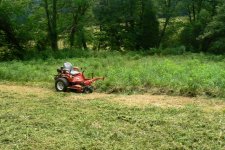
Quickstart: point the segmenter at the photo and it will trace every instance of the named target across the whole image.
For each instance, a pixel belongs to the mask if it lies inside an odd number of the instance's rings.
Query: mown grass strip
[[[0,97],[0,149],[224,149],[225,145],[224,129],[225,119],[225,110],[213,111],[204,111],[204,107],[200,107],[196,105],[189,104],[179,108],[173,107],[157,107],[150,105],[143,107],[137,107],[129,106],[119,103],[113,103],[106,99],[100,98],[89,100],[81,99],[71,96],[71,92],[65,94],[48,91],[48,94],[37,94],[23,93],[21,90],[11,91],[7,90],[1,90]]]

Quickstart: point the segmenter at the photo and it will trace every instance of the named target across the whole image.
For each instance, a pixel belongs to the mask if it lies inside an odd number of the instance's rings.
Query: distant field
[[[139,149],[143,150],[156,149],[204,149],[223,150],[225,146],[225,102],[220,100],[163,96],[141,95],[127,95],[99,94],[95,93],[87,95],[83,95],[71,93],[58,93],[51,89],[29,86],[7,85],[0,84],[0,149],[106,149]]]
[[[54,84],[53,78],[56,73],[57,68],[63,65],[63,63],[68,61],[72,63],[76,66],[83,67],[86,71],[86,75],[90,77],[92,72],[94,72],[95,76],[105,76],[107,80],[98,82],[95,84],[99,92],[118,93],[145,93],[177,95],[191,96],[202,95],[206,95],[212,97],[225,97],[225,58],[222,56],[210,56],[198,54],[188,54],[177,56],[147,56],[134,53],[125,54],[104,52],[106,53],[100,53],[97,57],[94,53],[84,57],[57,59],[49,58],[45,60],[40,59],[28,61],[22,61],[0,62],[0,81],[5,82],[13,82],[19,84],[29,84],[33,85],[36,84],[43,87],[53,88]]]

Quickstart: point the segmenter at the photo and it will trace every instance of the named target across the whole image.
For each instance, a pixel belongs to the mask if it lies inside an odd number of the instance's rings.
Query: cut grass
[[[128,105],[121,102],[121,97],[126,99],[126,96],[106,95],[90,98],[94,95],[79,95],[71,93],[56,93],[52,90],[27,86],[9,86],[1,85],[0,92],[0,149],[225,149],[225,108],[222,107],[216,111],[204,111],[208,108],[211,109],[211,105],[209,101],[205,100],[200,103],[195,103],[196,100],[189,98],[192,102],[188,103],[183,103],[181,107],[157,107],[149,103],[144,106],[136,105]],[[223,106],[225,105],[223,101],[213,100],[212,103]],[[137,101],[142,101],[144,97],[140,97]],[[129,96],[130,101],[133,99]],[[178,101],[174,100],[175,104]],[[155,100],[157,97],[153,97]]]

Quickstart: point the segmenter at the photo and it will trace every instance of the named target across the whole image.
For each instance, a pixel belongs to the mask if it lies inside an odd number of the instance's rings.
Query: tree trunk
[[[86,39],[84,34],[82,30],[82,45],[85,50],[88,49]]]
[[[190,23],[192,23],[192,16],[191,11],[189,6],[187,6],[189,19]]]
[[[74,46],[75,36],[76,30],[76,26],[75,25],[73,26],[72,27],[69,38],[70,42],[70,47],[72,48]]]
[[[199,0],[197,4],[198,8],[197,9],[197,13],[199,14],[201,12],[203,0]]]
[[[101,49],[102,41],[102,37],[100,37],[100,39],[98,41],[98,46],[97,50],[99,51]],[[100,23],[99,28],[100,32],[102,32],[102,25]]]
[[[216,15],[217,0],[216,2],[216,0],[212,0],[212,16]]]
[[[69,34],[70,45],[71,49],[74,45],[75,37],[76,29],[77,31],[78,17],[78,11],[75,15],[75,11],[73,14],[73,22],[71,27],[70,36]]]
[[[85,11],[86,12],[88,8],[88,4],[82,4],[84,5],[79,5],[77,10],[72,10],[74,11],[73,14],[73,21],[70,32],[69,36],[70,44],[71,49],[74,45],[75,37],[75,36],[79,22],[81,17],[85,15]]]
[[[161,43],[165,35],[167,27],[169,23],[171,17],[167,17],[164,24],[162,31],[159,38],[158,46],[160,46]]]
[[[57,0],[53,0],[53,14],[52,25],[53,29],[52,30],[52,49],[56,51],[58,50],[58,42],[57,44],[58,40],[57,27],[57,5],[56,7],[57,3]]]
[[[195,4],[193,0],[192,5],[192,11],[193,17],[193,21],[196,21],[196,15],[195,8]]]
[[[45,8],[46,14],[48,25],[48,35],[51,45],[51,47],[53,51],[57,51],[58,49],[58,40],[57,25],[57,10],[56,3],[57,5],[57,0],[53,0],[52,2],[53,2],[52,14],[51,15],[49,11],[48,0],[44,0],[45,4]]]
[[[168,11],[166,15],[166,19],[164,24],[163,27],[162,31],[159,37],[159,40],[158,45],[159,47],[165,35],[167,27],[169,23],[172,16],[171,12],[172,14],[171,10],[172,12],[171,7],[171,0],[166,1],[168,0],[165,1],[166,8]]]

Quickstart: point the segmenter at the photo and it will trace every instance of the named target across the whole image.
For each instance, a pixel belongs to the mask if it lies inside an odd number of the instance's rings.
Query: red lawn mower
[[[71,63],[67,62],[68,63],[64,63],[63,67],[57,69],[58,75],[55,76],[55,86],[56,90],[60,92],[64,92],[68,90],[69,89],[74,90],[79,93],[91,93],[93,92],[93,88],[92,83],[93,83],[98,80],[104,80],[104,77],[93,78],[93,73],[91,79],[87,78],[85,78],[84,73],[84,71],[80,72],[80,69],[77,67],[73,67]]]

